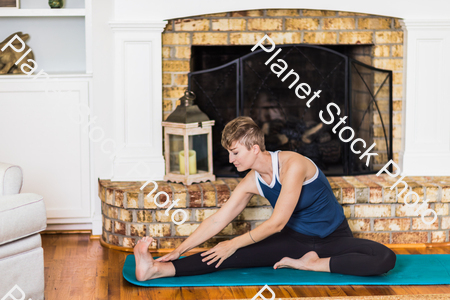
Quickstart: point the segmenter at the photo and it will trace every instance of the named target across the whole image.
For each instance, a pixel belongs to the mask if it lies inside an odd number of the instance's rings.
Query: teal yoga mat
[[[213,273],[201,275],[166,278],[161,278],[142,282],[136,280],[135,273],[135,259],[134,255],[128,255],[124,264],[123,271],[124,278],[130,283],[141,286],[156,287],[177,287],[200,286],[229,286],[278,285],[427,285],[450,284],[450,254],[428,254],[426,255],[397,255],[397,260],[395,268],[387,273],[380,276],[363,277],[319,272],[306,271],[290,269],[281,269],[275,270],[270,267],[265,267],[221,270]]]

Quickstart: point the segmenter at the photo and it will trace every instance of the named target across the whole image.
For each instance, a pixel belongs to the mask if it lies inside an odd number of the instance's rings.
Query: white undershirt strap
[[[272,180],[269,186],[257,171],[255,171],[255,179],[257,188],[261,196],[265,197],[261,187],[260,184],[261,183],[271,188],[275,186],[276,179],[281,184],[280,178],[279,175],[279,157],[278,152],[280,152],[280,150],[279,150],[275,152],[268,151],[271,155],[273,172],[272,176]],[[303,183],[302,185],[306,185],[312,182],[317,178],[319,174],[319,170],[315,163],[312,160],[305,156],[305,158],[306,158],[312,162],[316,169],[316,171],[313,177]]]
[[[315,163],[310,159],[308,157],[304,156],[306,158],[312,162],[316,169],[316,171],[313,177],[303,183],[303,185],[306,185],[312,182],[316,179],[317,179],[317,178],[319,174],[319,170]]]

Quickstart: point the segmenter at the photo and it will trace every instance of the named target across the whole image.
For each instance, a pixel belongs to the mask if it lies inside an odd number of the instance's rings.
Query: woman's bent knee
[[[396,259],[396,254],[390,249],[386,247],[385,248],[385,249],[377,255],[377,266],[374,271],[375,275],[380,275],[385,273],[391,270],[395,267]]]

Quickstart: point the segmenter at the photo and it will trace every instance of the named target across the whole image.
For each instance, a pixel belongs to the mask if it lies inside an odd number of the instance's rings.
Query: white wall
[[[113,34],[108,22],[113,18],[113,6],[111,0],[94,0],[92,6],[93,50],[93,102],[90,104],[93,111],[93,116],[97,117],[95,125],[104,129],[105,133],[105,139],[110,138],[114,138],[114,120],[113,113],[114,109],[113,102],[113,53],[112,49],[113,45]],[[93,143],[95,162],[95,174],[96,178],[111,178],[112,174],[112,158],[110,158],[114,151],[110,144],[105,144],[103,148],[105,151],[101,150],[101,143]]]
[[[312,1],[300,0],[281,0],[277,1],[269,0],[248,0],[244,1],[240,0],[218,1],[203,0],[187,1],[183,0],[161,1],[133,0],[135,1],[123,0],[115,0],[115,14],[117,20],[162,20],[213,13],[254,9],[298,8],[309,9],[318,9],[357,12],[403,18],[420,19],[435,18],[448,19],[450,16],[450,1],[444,0],[433,0],[429,1],[415,0],[381,0],[377,1],[359,0],[318,0]]]
[[[45,18],[27,17],[15,18],[5,17],[0,19],[0,42],[7,38],[12,33],[20,31],[30,35],[30,39],[26,42],[32,49],[35,59],[39,66],[39,70],[43,69],[49,74],[74,73],[86,73],[86,66],[84,28],[84,17],[57,17]],[[68,40],[67,35],[71,35]]]
[[[93,159],[91,167],[92,171],[91,182],[92,187],[91,196],[94,211],[93,220],[93,235],[101,235],[101,203],[98,197],[98,186],[97,182],[98,178],[105,179],[111,178],[113,174],[112,170],[114,154],[115,149],[111,143],[104,143],[102,148],[102,143],[108,139],[114,139],[114,130],[113,81],[113,51],[111,51],[113,44],[113,34],[108,22],[113,19],[113,3],[109,0],[95,0],[92,4],[92,44],[93,51],[92,55],[93,71],[93,100],[90,106],[92,111],[91,117],[96,119],[92,127],[100,127],[104,132],[104,139],[98,142],[91,142]]]

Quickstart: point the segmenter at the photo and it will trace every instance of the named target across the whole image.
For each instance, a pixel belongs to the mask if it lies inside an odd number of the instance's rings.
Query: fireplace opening
[[[351,143],[343,143],[338,135],[340,129],[345,126],[351,127],[355,133],[353,140],[359,138],[365,141],[366,147],[356,142],[353,149],[362,153],[373,143],[377,145],[372,152],[383,153],[392,159],[392,71],[371,67],[371,45],[324,46],[304,45],[279,45],[282,50],[276,59],[283,59],[290,66],[279,78],[272,72],[270,67],[275,61],[265,64],[273,53],[267,53],[262,50],[251,52],[251,46],[192,46],[191,69],[188,78],[188,88],[197,95],[196,104],[212,119],[216,121],[213,130],[213,152],[214,172],[217,176],[226,177],[244,176],[228,160],[228,153],[221,145],[221,133],[226,123],[238,116],[244,115],[252,117],[265,133],[266,148],[270,151],[281,150],[295,151],[312,159],[326,175],[355,175],[375,173],[382,167],[372,159],[366,167],[366,159],[360,160],[361,154],[356,154],[350,149]],[[315,98],[310,107],[295,95],[295,87],[290,89],[294,76],[289,77],[285,82],[280,81],[292,68],[300,77],[300,82],[308,83],[312,91],[321,90],[320,98]],[[333,111],[334,122],[328,125],[321,121],[319,114],[320,110],[329,119],[326,108],[329,102],[337,103],[341,112],[339,116]],[[341,124],[336,133],[332,130],[343,116],[348,116],[345,124]],[[342,136],[343,140],[350,138],[350,130],[345,130]]]

